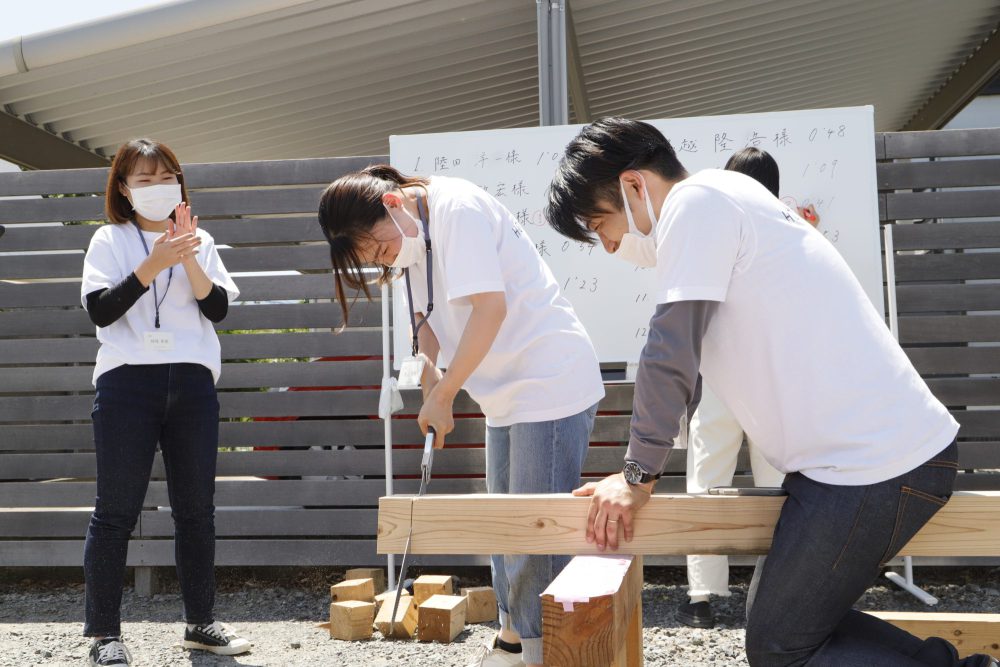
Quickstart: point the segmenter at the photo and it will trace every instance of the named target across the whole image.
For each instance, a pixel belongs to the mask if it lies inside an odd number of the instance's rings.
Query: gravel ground
[[[230,570],[220,568],[216,609],[218,619],[230,624],[255,644],[251,654],[229,658],[181,650],[180,601],[175,581],[165,582],[163,593],[150,598],[138,598],[131,588],[126,589],[123,605],[123,633],[138,666],[213,665],[296,666],[314,665],[378,667],[464,666],[495,630],[491,624],[470,626],[450,645],[376,639],[359,642],[332,641],[324,630],[314,627],[328,616],[328,585],[340,580],[340,572],[328,569],[302,572]],[[88,641],[80,635],[84,589],[75,572],[66,572],[57,580],[37,580],[40,570],[9,571],[0,571],[0,667],[85,665]],[[733,568],[733,595],[714,604],[720,622],[714,630],[696,630],[680,625],[673,618],[673,611],[685,598],[684,570],[677,568],[647,568],[644,595],[644,633],[646,665],[695,667],[746,664],[743,649],[743,609],[751,569]],[[1000,605],[1000,568],[922,568],[917,571],[918,583],[941,600],[940,611],[996,612]],[[859,605],[864,609],[925,610],[915,599],[887,584],[869,590]],[[487,584],[488,570],[471,568],[458,571],[462,586]]]

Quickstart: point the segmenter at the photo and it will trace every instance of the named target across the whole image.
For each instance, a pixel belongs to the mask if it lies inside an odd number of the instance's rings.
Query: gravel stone
[[[316,624],[328,620],[329,584],[339,581],[342,573],[326,568],[260,575],[245,569],[219,568],[216,616],[252,642],[254,651],[243,656],[221,657],[180,648],[183,631],[181,603],[175,580],[166,582],[164,591],[151,598],[140,598],[128,587],[123,598],[123,634],[138,667],[241,665],[260,667],[310,666],[353,667],[464,667],[496,630],[495,624],[470,625],[455,641],[448,645],[381,639],[376,632],[371,640],[348,642],[334,640]],[[686,599],[686,580],[683,568],[646,568],[643,598],[645,664],[651,667],[695,667],[747,665],[743,648],[746,592],[751,572],[750,568],[732,568],[733,594],[727,598],[712,598],[718,626],[711,630],[687,628],[673,618],[675,608]],[[82,636],[83,586],[79,579],[67,581],[11,577],[0,570],[0,667],[20,667],[26,664],[84,666],[91,641]],[[941,600],[935,611],[996,612],[1000,583],[1000,568],[916,568],[917,584]],[[861,609],[908,611],[929,610],[918,601],[883,579],[858,602]],[[488,569],[462,568],[462,581],[464,586],[488,584]],[[454,574],[447,570],[427,570],[443,574]]]

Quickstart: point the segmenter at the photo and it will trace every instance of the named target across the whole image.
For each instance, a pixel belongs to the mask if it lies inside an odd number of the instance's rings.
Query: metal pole
[[[887,300],[890,330],[897,343],[899,339],[894,260],[894,245],[892,235],[892,225],[887,225],[883,228],[884,238],[886,270]],[[904,575],[894,572],[886,572],[885,576],[899,587],[915,596],[925,604],[932,606],[938,604],[938,599],[915,585],[913,575],[912,557],[906,555],[903,559],[904,563]]]
[[[552,101],[553,109],[553,124],[568,124],[568,86],[567,63],[566,14],[566,0],[552,0],[550,7],[550,19],[554,35],[552,42],[553,46],[553,82],[552,86],[555,96]]]
[[[390,359],[391,349],[390,330],[389,289],[387,284],[382,284],[381,290],[382,335],[383,355],[383,388],[387,387],[387,383],[391,376],[391,368]],[[393,496],[392,424],[391,413],[384,420],[385,487],[386,496]],[[387,554],[387,578],[388,590],[395,588],[395,554]]]
[[[551,113],[550,109],[551,93],[550,87],[551,83],[550,38],[551,40],[549,9],[549,0],[536,0],[538,64],[538,74],[539,122],[541,126],[551,125]]]
[[[545,126],[568,123],[568,87],[567,64],[566,11],[566,0],[536,0],[538,52],[538,68],[540,125]]]

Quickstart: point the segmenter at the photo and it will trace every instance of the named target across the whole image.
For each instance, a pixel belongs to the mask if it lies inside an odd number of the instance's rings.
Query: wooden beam
[[[500,548],[506,554],[600,554],[596,546],[585,541],[585,525],[590,499],[563,494],[539,495],[471,495],[393,496],[380,498],[377,549],[378,554],[402,553],[413,517],[412,554],[493,554]],[[768,551],[773,531],[784,497],[735,497],[656,494],[636,520],[634,541],[622,544],[619,553],[657,555],[714,554],[762,554]],[[1000,551],[1000,492],[959,492],[903,550],[900,555],[923,556],[996,556]]]
[[[108,166],[109,160],[12,115],[0,111],[0,158],[33,169],[58,169]]]
[[[921,638],[938,637],[946,639],[954,645],[962,658],[976,654],[985,654],[996,655],[1000,649],[1000,614],[917,612],[867,612]]]
[[[907,131],[940,129],[975,97],[981,89],[987,85],[1000,70],[1000,29],[995,29],[988,38],[984,40],[968,58],[924,104],[916,113],[901,129]]]
[[[640,667],[643,663],[641,627],[642,556],[578,556],[556,577],[542,595],[542,616],[544,663],[552,667],[574,667],[586,665],[592,667]]]

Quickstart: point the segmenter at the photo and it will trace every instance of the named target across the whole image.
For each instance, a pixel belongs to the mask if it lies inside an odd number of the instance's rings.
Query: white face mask
[[[138,214],[151,221],[161,221],[167,219],[176,207],[182,200],[182,192],[180,184],[161,184],[138,188],[128,188],[131,195],[133,208]]]
[[[400,249],[395,260],[388,266],[400,269],[407,268],[415,264],[425,257],[427,253],[427,249],[421,222],[403,206],[399,207],[416,225],[417,237],[408,237],[393,216],[392,209],[386,206],[387,213],[402,237]]]
[[[656,265],[656,243],[652,232],[657,221],[648,191],[643,180],[642,184],[645,191],[644,201],[651,225],[651,233],[645,236],[638,230],[626,196],[624,184],[620,179],[621,193],[629,231],[624,234],[614,256],[634,264],[642,268],[648,268]]]

